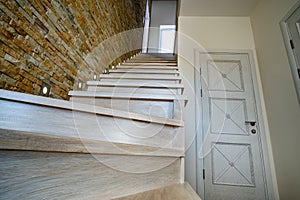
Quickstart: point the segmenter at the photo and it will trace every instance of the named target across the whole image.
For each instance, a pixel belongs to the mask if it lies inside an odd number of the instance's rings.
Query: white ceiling
[[[181,0],[180,16],[249,16],[257,4],[259,0]]]

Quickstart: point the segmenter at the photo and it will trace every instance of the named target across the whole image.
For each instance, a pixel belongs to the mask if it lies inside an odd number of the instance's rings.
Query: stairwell
[[[87,82],[87,91],[69,91],[70,102],[8,91],[0,90],[1,105],[0,132],[0,173],[1,177],[0,186],[0,199],[139,199],[200,199],[184,180],[184,127],[183,110],[187,102],[186,97],[182,94],[184,89],[174,56],[166,54],[140,54],[110,70],[108,74],[100,74],[100,80]]]

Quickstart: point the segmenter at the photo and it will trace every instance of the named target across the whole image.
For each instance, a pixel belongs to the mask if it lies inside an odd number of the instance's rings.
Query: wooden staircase
[[[1,90],[0,95],[1,116],[0,121],[0,172],[1,176],[0,185],[0,199],[70,199],[145,199],[144,195],[153,197],[147,199],[173,199],[171,192],[175,188],[179,188],[182,199],[199,199],[187,185],[183,185],[184,179],[184,133],[183,110],[187,102],[186,97],[182,95],[184,88],[182,84],[176,61],[172,55],[148,54],[140,54],[105,74],[100,74],[100,80],[87,82],[87,91],[69,91],[70,101],[65,101]],[[164,192],[162,196],[154,194]]]

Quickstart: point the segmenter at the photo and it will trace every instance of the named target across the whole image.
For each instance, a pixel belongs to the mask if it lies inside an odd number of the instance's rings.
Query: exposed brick
[[[0,1],[0,88],[39,95],[42,83],[44,82],[51,85],[51,90],[50,97],[62,99],[69,99],[68,95],[68,91],[73,89],[74,85],[80,80],[85,82],[92,77],[92,74],[102,72],[104,68],[115,65],[138,52],[141,47],[142,32],[138,32],[131,36],[124,34],[117,38],[114,36],[129,29],[141,28],[145,10],[146,0],[116,0],[98,1],[88,0],[84,1],[72,0],[8,0],[10,1]]]

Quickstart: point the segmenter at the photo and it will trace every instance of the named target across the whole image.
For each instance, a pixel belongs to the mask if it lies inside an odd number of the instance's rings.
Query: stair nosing
[[[98,81],[87,81],[87,86],[91,86],[108,87],[130,87],[149,88],[162,88],[179,89],[183,89],[184,87],[184,85],[180,83],[168,84],[163,83],[161,84],[146,83],[134,82],[116,82]]]
[[[176,66],[159,66],[143,65],[130,66],[124,65],[120,65],[115,67],[118,69],[138,69],[149,70],[153,69],[166,70],[178,70],[178,67]]]
[[[101,79],[127,79],[144,80],[158,80],[173,81],[177,81],[177,80],[181,81],[182,79],[182,77],[180,76],[166,76],[162,77],[156,76],[143,76],[145,77],[133,76],[127,75],[127,76],[115,74],[114,76],[110,76],[110,74],[102,74],[99,76],[101,81]]]
[[[153,123],[157,124],[161,124],[169,126],[181,127],[185,126],[182,120],[178,120],[160,117],[152,116],[131,112],[123,111],[118,109],[114,109],[97,106],[92,106],[85,104],[76,103],[68,101],[38,96],[30,94],[15,92],[0,89],[0,100],[4,100],[20,102],[50,107],[63,109],[76,111],[89,113],[101,115],[106,116],[121,118]]]
[[[167,95],[161,94],[163,95],[144,94],[140,94],[122,93],[114,93],[102,92],[82,91],[70,91],[69,94],[69,96],[74,97],[91,97],[98,98],[96,97],[111,98],[130,99],[140,99],[159,100],[187,100],[187,96],[183,95]]]
[[[163,75],[164,74],[168,74],[179,75],[179,72],[177,71],[172,72],[164,71],[131,71],[133,70],[128,71],[114,70],[113,71],[109,71],[109,73],[114,74],[121,73],[125,74],[123,73],[130,74],[151,74],[156,75],[154,74],[159,74]]]

